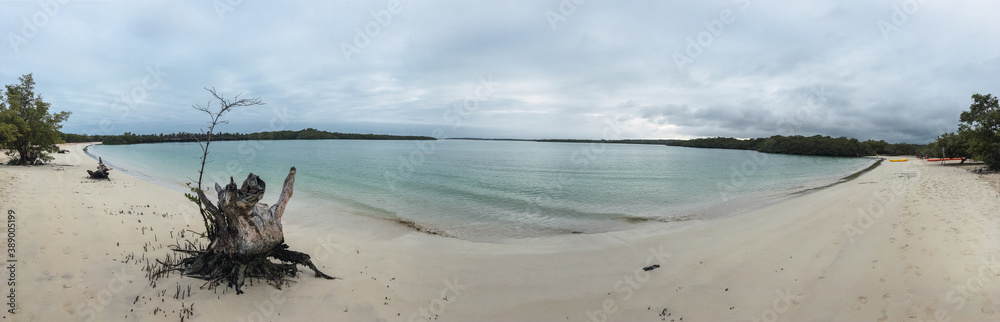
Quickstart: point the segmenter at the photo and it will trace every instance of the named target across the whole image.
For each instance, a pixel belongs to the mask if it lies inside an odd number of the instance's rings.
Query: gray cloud
[[[21,74],[34,73],[39,92],[58,109],[74,112],[63,130],[86,133],[198,131],[204,118],[189,106],[209,102],[204,86],[213,86],[230,95],[259,96],[269,105],[233,112],[225,131],[255,131],[275,128],[317,127],[326,130],[428,135],[436,128],[446,129],[448,136],[543,138],[601,138],[609,121],[620,127],[620,138],[685,138],[705,136],[753,137],[786,134],[846,136],[922,143],[956,127],[958,114],[969,106],[971,93],[1000,93],[1000,44],[987,40],[998,38],[1000,23],[991,16],[1000,6],[993,3],[831,1],[637,1],[618,3],[588,1],[570,8],[557,1],[477,2],[403,0],[397,13],[389,12],[388,1],[262,3],[245,1],[219,13],[212,2],[128,1],[65,2],[52,14],[37,2],[0,2],[0,30],[7,41],[0,46],[0,81],[11,85]],[[492,78],[496,86],[489,95],[475,95],[482,78]],[[678,69],[677,56],[687,59]]]

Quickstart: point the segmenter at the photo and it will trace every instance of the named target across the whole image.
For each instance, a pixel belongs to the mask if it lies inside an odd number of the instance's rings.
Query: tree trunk
[[[109,177],[109,173],[112,169],[104,165],[102,160],[99,156],[99,163],[96,171],[87,170],[91,178],[96,179],[106,179],[110,180]]]
[[[217,183],[215,188],[218,193],[218,204],[212,204],[203,191],[198,190],[198,195],[204,206],[212,225],[209,246],[203,250],[177,250],[195,255],[182,260],[178,265],[171,265],[154,275],[159,275],[178,266],[184,275],[207,279],[212,287],[224,280],[236,288],[238,294],[242,293],[241,288],[246,277],[265,278],[272,284],[280,288],[285,276],[295,276],[297,271],[296,265],[304,265],[310,267],[315,273],[315,277],[334,278],[319,271],[311,261],[310,255],[290,250],[284,243],[281,217],[292,194],[296,169],[292,166],[285,181],[276,205],[270,206],[259,202],[264,194],[265,182],[251,172],[239,189],[231,177],[231,182],[222,189]],[[284,263],[281,264],[272,262],[267,258],[274,258]]]
[[[216,184],[215,189],[218,193],[218,206],[212,205],[201,191],[199,196],[212,216],[217,234],[209,247],[210,250],[243,257],[252,257],[262,255],[284,242],[281,220],[285,207],[293,192],[294,177],[296,171],[294,166],[290,171],[285,181],[277,203],[270,207],[258,201],[264,196],[265,182],[251,172],[238,190],[231,177],[231,182],[223,189]]]
[[[25,148],[18,148],[17,150],[20,157],[21,165],[37,165],[37,156],[35,152],[26,146]]]

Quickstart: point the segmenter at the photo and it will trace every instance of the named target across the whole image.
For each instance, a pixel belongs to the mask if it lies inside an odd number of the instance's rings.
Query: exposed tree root
[[[286,244],[281,244],[265,254],[260,256],[241,258],[208,250],[190,249],[173,249],[176,251],[192,255],[177,261],[158,262],[160,267],[154,268],[150,276],[151,281],[166,275],[172,271],[178,271],[184,276],[202,279],[208,281],[202,286],[212,289],[225,282],[227,286],[235,288],[238,294],[243,294],[242,288],[247,278],[256,279],[263,279],[280,290],[282,285],[288,284],[286,277],[296,277],[299,270],[296,265],[307,266],[315,272],[315,277],[321,277],[327,279],[336,279],[318,270],[308,254],[290,250]],[[273,262],[270,258],[277,259],[279,263]]]
[[[234,287],[239,295],[243,293],[242,288],[247,279],[263,279],[278,288],[287,283],[286,277],[296,277],[298,270],[296,265],[307,266],[315,272],[315,276],[330,279],[334,278],[320,271],[312,262],[308,254],[290,250],[284,242],[281,220],[285,207],[292,194],[296,169],[292,167],[284,183],[278,202],[271,207],[258,202],[264,194],[265,182],[251,172],[240,188],[232,181],[224,188],[215,185],[219,195],[217,205],[212,203],[201,189],[197,191],[198,197],[204,206],[203,213],[207,221],[209,246],[205,247],[188,242],[184,247],[176,246],[174,250],[187,256],[169,256],[163,261],[157,261],[156,267],[148,267],[150,282],[155,285],[155,280],[176,270],[185,276],[203,279],[210,290],[224,282],[230,287]]]

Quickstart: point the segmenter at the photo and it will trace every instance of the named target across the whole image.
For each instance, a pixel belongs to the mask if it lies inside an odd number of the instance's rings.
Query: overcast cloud
[[[73,112],[63,131],[89,134],[152,133],[200,130],[207,118],[190,107],[211,101],[203,87],[214,87],[229,96],[260,97],[267,105],[234,111],[222,131],[245,132],[312,127],[331,131],[420,135],[526,138],[686,138],[712,136],[756,137],[784,134],[844,136],[924,144],[943,132],[956,130],[959,113],[969,107],[972,93],[1000,93],[1000,3],[981,1],[680,1],[447,1],[443,0],[397,1],[47,1],[0,1],[0,83],[13,85],[21,74],[33,73],[40,93],[57,109]]]

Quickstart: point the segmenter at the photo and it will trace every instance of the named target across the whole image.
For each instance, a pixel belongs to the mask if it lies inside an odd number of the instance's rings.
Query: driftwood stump
[[[218,204],[213,204],[202,191],[198,190],[198,196],[204,205],[206,218],[211,222],[208,247],[204,249],[174,249],[192,255],[175,264],[163,263],[166,268],[153,276],[160,275],[170,270],[180,270],[183,275],[207,280],[210,288],[225,281],[240,294],[246,278],[262,278],[279,288],[287,276],[295,277],[298,270],[295,265],[307,266],[315,272],[315,276],[330,279],[335,278],[321,272],[312,262],[308,254],[289,250],[284,243],[281,218],[292,193],[296,170],[293,166],[285,180],[278,202],[271,207],[258,201],[264,196],[265,182],[251,172],[239,189],[233,180],[224,188],[216,184],[215,188],[218,193]],[[276,259],[282,263],[273,263],[270,258]]]
[[[110,180],[109,173],[112,169],[104,165],[102,160],[99,156],[99,163],[96,171],[86,170],[89,174],[90,178],[97,179],[106,179]]]

